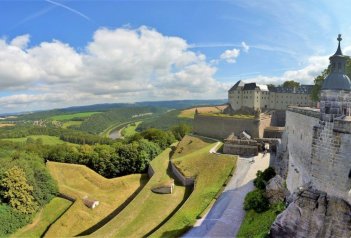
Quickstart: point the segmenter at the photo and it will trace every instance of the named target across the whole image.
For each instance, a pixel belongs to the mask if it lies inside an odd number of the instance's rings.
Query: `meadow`
[[[101,224],[98,223],[110,216],[113,211],[118,211],[118,208],[126,205],[124,203],[147,182],[147,176],[140,174],[129,175],[112,179],[107,179],[96,173],[90,169],[82,165],[48,162],[47,166],[52,176],[58,183],[60,193],[66,194],[76,199],[72,206],[52,225],[45,235],[45,237],[71,237],[82,233],[90,229],[95,226],[99,227]],[[85,206],[82,199],[87,196],[90,199],[97,200],[101,203],[95,209],[91,209]]]
[[[50,119],[60,121],[68,121],[77,118],[86,118],[98,113],[101,113],[99,112],[83,112],[79,113],[65,114],[64,114],[52,116],[51,115]]]

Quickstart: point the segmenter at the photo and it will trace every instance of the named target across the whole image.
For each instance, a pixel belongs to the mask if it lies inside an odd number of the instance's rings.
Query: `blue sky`
[[[351,51],[351,19],[349,15],[351,8],[345,1],[176,1],[31,1],[1,0],[0,6],[0,112],[41,109],[106,102],[129,102],[143,100],[226,98],[226,90],[239,79],[278,84],[285,80],[291,79],[310,84],[314,78],[328,63],[327,57],[335,51],[337,34],[342,33],[344,39],[342,43],[345,52]]]

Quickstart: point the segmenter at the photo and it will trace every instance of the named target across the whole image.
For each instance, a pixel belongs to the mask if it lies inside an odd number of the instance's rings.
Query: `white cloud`
[[[280,76],[272,77],[260,75],[258,76],[246,79],[243,81],[250,82],[256,82],[264,84],[268,84],[272,83],[276,85],[279,85],[288,80],[292,80],[297,81],[303,84],[313,84],[313,79],[317,76],[325,69],[326,69],[329,63],[328,56],[313,56],[308,59],[308,64],[304,68],[297,70],[290,70],[286,71]]]
[[[0,112],[29,110],[95,103],[136,101],[141,100],[156,100],[194,98],[224,98],[227,88],[213,78],[217,68],[207,61],[205,55],[191,51],[186,41],[182,38],[165,36],[153,29],[142,27],[137,29],[119,28],[114,30],[103,28],[96,31],[93,36],[92,41],[88,43],[83,51],[79,52],[68,44],[55,40],[48,42],[43,42],[38,45],[28,48],[29,35],[20,36],[15,38],[9,43],[5,40],[0,40],[0,94],[11,96],[0,96]]]
[[[229,63],[235,63],[238,56],[239,56],[240,52],[240,51],[241,50],[233,48],[235,49],[229,50],[225,50],[220,56],[221,59],[224,60]]]
[[[27,46],[30,40],[30,36],[28,34],[24,34],[26,35],[23,35],[16,37],[11,41],[10,45],[17,47],[21,49],[25,49]]]
[[[243,50],[243,51],[247,53],[249,51],[250,47],[251,46],[247,45],[244,41],[241,43]]]

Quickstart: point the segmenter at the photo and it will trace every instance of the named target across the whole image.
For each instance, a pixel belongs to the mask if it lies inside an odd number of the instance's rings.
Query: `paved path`
[[[242,221],[245,215],[245,211],[243,209],[243,202],[246,194],[254,188],[252,181],[255,177],[257,170],[263,170],[269,166],[269,153],[264,156],[261,154],[254,158],[239,158],[237,164],[237,168],[232,178],[219,198],[206,216],[202,219],[198,220],[194,227],[182,237],[235,237],[240,227]],[[252,159],[254,159],[254,163],[251,163]]]

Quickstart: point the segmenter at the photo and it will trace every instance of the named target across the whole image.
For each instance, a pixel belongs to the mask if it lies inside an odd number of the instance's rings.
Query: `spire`
[[[338,46],[337,50],[334,55],[343,55],[341,49],[340,43],[342,39],[341,36],[341,34],[338,34],[338,39],[337,37],[338,42]]]

